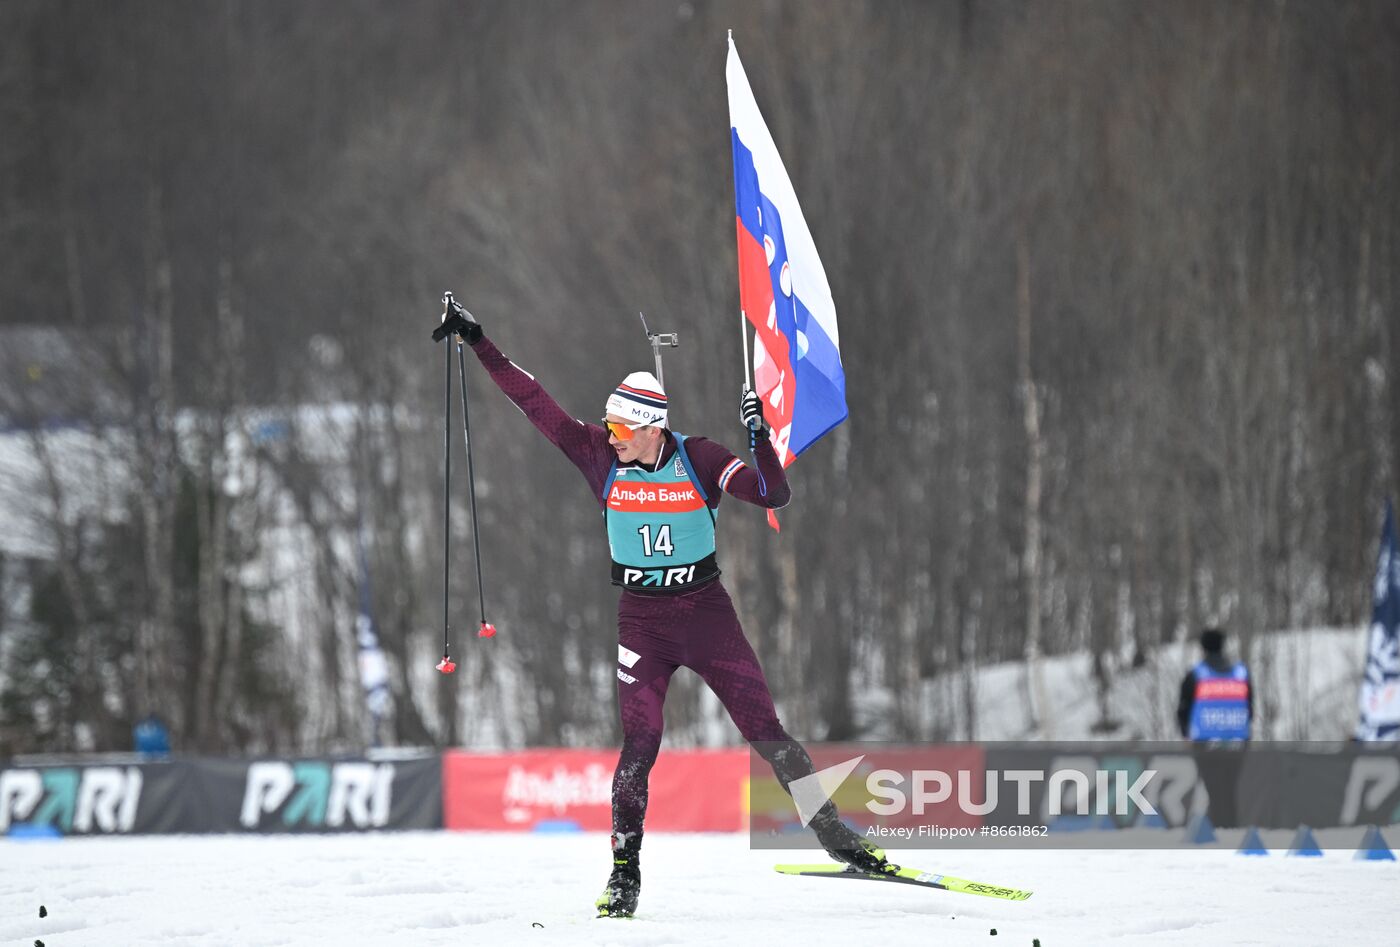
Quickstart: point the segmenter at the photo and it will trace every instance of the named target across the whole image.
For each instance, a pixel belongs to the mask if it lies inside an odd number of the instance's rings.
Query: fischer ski
[[[774,866],[778,872],[793,875],[878,881],[907,884],[1006,900],[1023,901],[1032,896],[1032,891],[1011,888],[909,868],[901,868],[888,872],[865,872],[848,865],[830,864],[782,864]]]

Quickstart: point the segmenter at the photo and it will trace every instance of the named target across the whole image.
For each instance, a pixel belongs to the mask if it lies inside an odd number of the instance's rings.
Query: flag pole
[[[738,278],[740,293],[741,336],[743,347],[743,354],[742,393],[746,394],[752,389],[751,378],[751,362],[749,352],[747,318],[743,308],[743,289],[744,277],[742,261],[742,254],[738,261]],[[727,29],[727,44],[731,49],[733,45],[732,29]]]
[[[747,393],[751,388],[751,381],[750,377],[751,365],[749,353],[747,318],[741,306],[740,314],[741,318],[741,336],[743,343],[743,357],[744,361],[743,372],[743,392]]]
[[[739,285],[741,336],[743,356],[741,395],[745,397],[753,390],[752,377],[752,363],[750,357],[748,319],[743,307],[745,278],[742,252],[737,252],[737,280]],[[749,428],[750,451],[756,450],[757,438],[757,427],[751,424]],[[727,31],[728,48],[733,51],[732,29]],[[766,495],[766,484],[761,491]],[[736,251],[740,250],[736,238]],[[755,470],[757,470],[757,462],[755,454]]]

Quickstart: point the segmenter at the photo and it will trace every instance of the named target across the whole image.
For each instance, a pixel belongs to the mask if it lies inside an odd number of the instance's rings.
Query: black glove
[[[441,325],[433,332],[432,337],[435,342],[440,341],[453,333],[459,335],[469,344],[474,344],[482,338],[483,330],[472,314],[456,302],[451,291],[443,294],[444,310]]]
[[[766,432],[767,426],[763,416],[761,399],[755,391],[745,390],[741,398],[740,417],[744,426],[752,431],[761,433]]]

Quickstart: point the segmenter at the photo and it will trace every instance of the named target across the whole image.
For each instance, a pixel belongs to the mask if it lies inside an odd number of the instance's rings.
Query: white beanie
[[[635,372],[628,375],[609,397],[606,404],[606,413],[625,418],[629,425],[651,425],[665,427],[667,422],[667,399],[662,387],[655,377],[649,372]]]

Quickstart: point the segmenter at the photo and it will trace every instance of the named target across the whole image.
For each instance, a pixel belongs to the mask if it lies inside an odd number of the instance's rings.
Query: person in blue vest
[[[783,787],[814,772],[809,754],[783,728],[762,669],[743,631],[716,562],[716,529],[721,498],[726,495],[763,508],[781,508],[792,493],[765,424],[758,396],[749,391],[740,402],[740,421],[754,436],[754,467],[714,440],[677,433],[669,428],[669,400],[659,381],[649,372],[631,372],[607,395],[601,420],[589,424],[568,414],[535,379],[500,352],[469,312],[448,300],[440,332],[452,332],[469,344],[490,377],[540,432],[580,470],[604,518],[613,584],[619,587],[616,681],[623,742],[612,785],[612,871],[596,906],[599,917],[630,917],[636,910],[641,885],[639,856],[648,801],[648,778],[661,744],[664,703],[671,678],[681,666],[695,671],[720,700],[741,734],[769,764]],[[898,870],[879,848],[847,826],[829,800],[808,823],[829,856],[865,871],[887,873]]]
[[[1177,712],[1178,724],[1183,737],[1192,741],[1197,768],[1209,794],[1208,815],[1217,827],[1232,827],[1238,823],[1236,801],[1239,776],[1243,758],[1240,752],[1250,737],[1253,714],[1253,690],[1247,666],[1243,661],[1230,661],[1224,654],[1225,633],[1214,627],[1204,630],[1199,637],[1204,656],[1185,676],[1181,685]]]
[[[1253,714],[1253,694],[1247,667],[1242,661],[1231,661],[1224,656],[1224,632],[1216,628],[1207,628],[1201,633],[1200,643],[1204,653],[1202,659],[1186,675],[1181,684],[1178,708],[1178,724],[1183,737],[1197,742],[1249,740]]]
[[[133,731],[133,741],[135,752],[150,758],[161,758],[169,756],[170,750],[168,730],[159,715],[151,711],[135,724]]]

